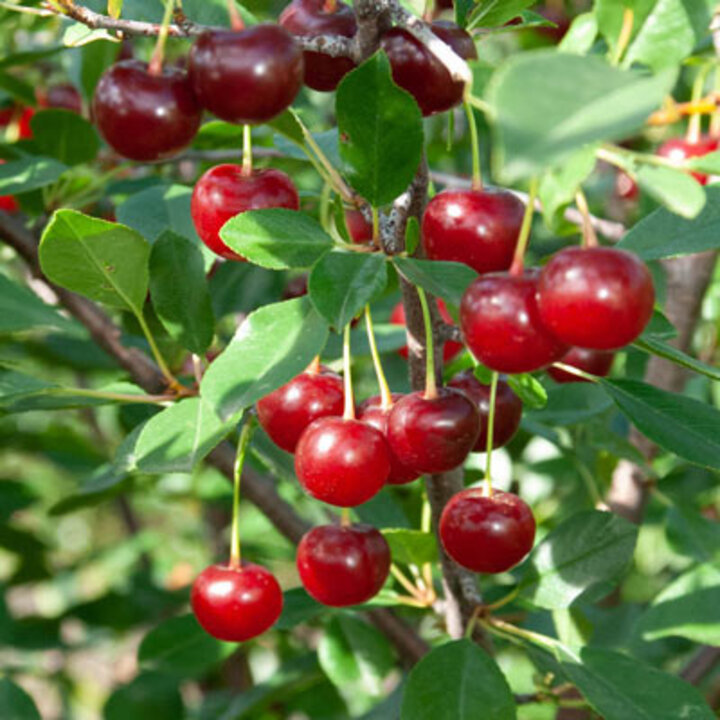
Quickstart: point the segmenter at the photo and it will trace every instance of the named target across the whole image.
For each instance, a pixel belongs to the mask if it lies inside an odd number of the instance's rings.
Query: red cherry
[[[387,438],[387,431],[388,417],[392,408],[382,409],[382,400],[380,396],[374,396],[364,401],[358,408],[358,419],[377,429]],[[387,483],[397,485],[409,483],[418,478],[418,473],[413,469],[404,465],[394,453],[391,446],[388,445],[391,463],[391,468]],[[393,404],[401,399],[404,395],[392,393]]]
[[[488,367],[499,372],[516,373],[528,372],[542,368],[559,359],[568,348],[554,337],[541,322],[536,302],[537,282],[537,273],[529,270],[522,276],[499,273],[484,275],[473,281],[464,294],[460,309],[460,323],[467,346],[479,361]]]
[[[380,491],[387,481],[391,466],[390,453],[386,439],[378,430],[360,421],[334,417],[325,417],[314,421],[303,433],[297,445],[295,455],[295,470],[302,487],[314,498],[338,507],[353,507],[368,501]]]
[[[596,376],[603,377],[607,376],[613,363],[614,357],[613,353],[574,347],[559,361],[565,364],[574,367]],[[582,382],[590,382],[591,381],[552,366],[547,369],[548,374],[558,383]]]
[[[276,622],[282,611],[283,597],[281,589],[274,575],[262,566],[244,562],[240,568],[218,565],[209,566],[198,576],[193,585],[191,595],[192,609],[199,623],[207,633],[220,640],[228,642],[242,642],[253,638],[265,632]]]
[[[619,171],[616,176],[615,185],[615,194],[622,200],[633,201],[637,199],[639,195],[639,189],[637,184],[630,175],[622,171]]]
[[[350,209],[345,211],[345,219],[347,227],[351,240],[357,244],[369,244],[373,239],[373,230],[372,223],[368,222],[360,210]]]
[[[652,277],[646,265],[632,253],[614,248],[595,247],[586,249],[575,247],[559,251],[542,270],[538,285],[537,302],[542,322],[556,337],[567,344],[592,349],[607,350],[622,347],[636,339],[646,326],[653,312],[654,292]]]
[[[14,196],[10,195],[6,195],[4,196],[0,196],[0,210],[11,213],[16,212],[19,208],[16,200]],[[6,161],[0,158],[0,165],[4,164]]]
[[[389,415],[387,435],[390,446],[400,462],[415,469],[418,474],[428,474],[446,472],[462,464],[476,443],[480,428],[480,418],[475,404],[463,393],[455,389],[439,388],[437,397],[428,400],[422,392],[415,392],[404,397],[394,405]]]
[[[185,73],[175,68],[166,66],[160,75],[150,74],[147,64],[134,60],[125,60],[110,67],[102,76],[96,88],[92,105],[92,115],[102,136],[118,154],[135,161],[150,162],[162,160],[178,153],[191,143],[200,125],[202,112]]]
[[[390,549],[384,537],[373,527],[363,524],[355,524],[346,528],[330,525],[315,527],[303,536],[299,544],[297,554],[297,566],[303,586],[314,599],[328,606],[341,607],[360,604],[366,602],[378,593],[387,578],[391,562]]]
[[[462,82],[454,81],[446,68],[425,46],[409,32],[400,28],[392,28],[382,36],[381,46],[388,56],[391,66],[392,76],[395,83],[413,95],[424,116],[448,110],[462,101],[464,86]],[[461,57],[467,60],[477,58],[477,52],[471,36],[452,22],[436,21],[431,26],[434,33],[447,44]]]
[[[303,82],[303,63],[302,50],[292,36],[280,26],[265,24],[238,31],[221,31],[205,32],[196,41],[189,56],[189,73],[196,93],[202,105],[219,118],[231,123],[258,124],[266,122],[286,110],[295,98]]]
[[[308,274],[304,274],[292,278],[288,281],[283,291],[282,296],[282,300],[293,299],[307,295],[308,289]]]
[[[443,348],[443,359],[446,364],[464,349],[464,344],[453,341],[447,341]],[[406,321],[405,310],[402,302],[399,302],[394,308],[389,319],[391,324],[406,326]],[[453,324],[454,321],[447,308],[443,300],[439,299],[437,302],[439,312],[442,319],[449,324]],[[408,358],[408,349],[406,346],[398,350],[398,354],[405,358]]]
[[[42,104],[46,107],[64,109],[81,115],[83,111],[83,103],[82,98],[78,90],[72,84],[58,84],[49,87],[44,96]]]
[[[332,416],[339,416],[343,415],[344,395],[342,377],[321,366],[320,372],[305,371],[283,386],[274,391],[257,402],[256,407],[260,424],[275,443],[287,452],[294,453],[301,436],[307,427],[318,418]]]
[[[691,142],[681,137],[669,139],[661,145],[657,151],[657,155],[671,160],[674,164],[681,165],[689,158],[704,156],[718,149],[718,140],[706,136],[695,142]],[[704,186],[707,182],[709,177],[705,174],[699,173],[692,173],[692,176]]]
[[[429,202],[422,219],[422,238],[426,255],[430,259],[465,263],[480,273],[508,270],[511,265],[524,214],[524,205],[515,195],[506,191],[461,190],[441,192]]]
[[[333,35],[350,38],[357,33],[357,24],[353,10],[343,2],[332,0],[293,0],[280,15],[279,24],[292,34],[298,36],[313,37],[323,35]],[[334,91],[341,79],[356,66],[354,61],[345,57],[333,57],[324,53],[314,52],[304,52],[304,81],[307,86],[318,91]]]
[[[230,249],[220,238],[219,233],[224,224],[234,216],[245,211],[278,207],[299,210],[299,195],[292,180],[283,172],[273,169],[254,170],[250,175],[244,174],[240,165],[224,164],[211,168],[197,181],[192,195],[191,212],[194,224],[198,234],[207,247],[220,256],[230,260],[244,260],[244,258]]]
[[[536,32],[556,44],[561,41],[569,29],[571,20],[563,9],[549,5],[545,5],[536,11],[547,20],[555,24],[555,27],[542,26],[535,28]]]
[[[505,381],[499,380],[497,386],[493,432],[493,448],[503,447],[512,439],[519,427],[522,415],[522,402]],[[485,452],[487,448],[488,422],[490,403],[491,386],[481,383],[475,376],[472,370],[465,370],[454,376],[448,385],[464,392],[477,406],[480,417],[480,434],[473,450],[479,452]]]
[[[517,564],[529,553],[533,546],[536,527],[534,518],[528,505],[516,495],[496,490],[490,498],[481,487],[472,487],[457,493],[446,505],[440,518],[439,531],[442,544],[448,554],[456,563],[474,572],[489,573],[505,572]]]

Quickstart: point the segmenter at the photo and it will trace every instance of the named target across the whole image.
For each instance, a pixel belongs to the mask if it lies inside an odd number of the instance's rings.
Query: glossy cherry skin
[[[197,182],[193,191],[191,205],[191,213],[197,233],[206,246],[218,255],[230,260],[244,260],[244,258],[229,248],[220,238],[219,233],[224,224],[236,215],[244,211],[278,207],[299,210],[299,196],[296,188],[289,176],[279,170],[271,169],[255,170],[249,176],[243,173],[241,166],[232,164],[222,164],[209,169]]]
[[[43,106],[50,108],[54,108],[65,109],[75,113],[81,115],[83,111],[83,104],[82,97],[77,89],[72,84],[59,84],[48,87],[43,99]]]
[[[633,178],[623,171],[619,171],[616,176],[615,185],[615,193],[620,200],[631,201],[636,201],[639,195],[639,187]]]
[[[312,597],[322,604],[335,607],[341,607],[360,604],[368,601],[378,593],[387,578],[391,562],[390,549],[385,539],[378,530],[366,524],[355,524],[348,527],[329,525],[315,527],[304,535],[299,544],[297,552],[297,566],[303,586]]]
[[[334,35],[350,38],[357,33],[357,25],[354,12],[346,3],[324,0],[293,0],[280,15],[279,24],[295,36],[313,37],[323,35]],[[349,58],[341,57],[333,57],[324,53],[305,51],[304,55],[304,81],[307,86],[318,91],[333,91],[343,77],[355,67],[355,63]]]
[[[373,228],[371,223],[366,220],[363,214],[360,210],[351,209],[345,211],[345,219],[349,235],[353,243],[360,244],[369,244],[373,239]]]
[[[339,416],[343,415],[344,394],[342,378],[326,368],[321,368],[320,372],[305,371],[289,382],[258,401],[256,406],[259,422],[274,443],[287,452],[294,453],[298,442],[305,429],[317,419],[330,416]]]
[[[574,347],[559,361],[565,364],[574,367],[596,376],[603,377],[607,376],[613,363],[614,357],[613,353]],[[591,381],[552,366],[547,369],[548,373],[557,383],[586,382]]]
[[[541,321],[536,302],[537,284],[537,272],[527,271],[521,276],[500,273],[484,275],[473,281],[464,294],[460,309],[460,324],[467,346],[479,361],[488,367],[499,372],[512,373],[530,372],[545,367],[560,358],[568,350],[567,346],[553,336]]]
[[[657,151],[657,155],[664,157],[679,165],[683,164],[686,159],[703,156],[717,150],[718,148],[718,140],[705,136],[695,143],[691,142],[682,137],[672,138],[663,143]],[[709,177],[705,174],[699,173],[692,173],[692,176],[704,186],[707,182]]]
[[[276,25],[264,24],[237,31],[221,31],[205,32],[196,41],[189,56],[189,73],[193,87],[202,105],[219,118],[228,122],[246,124],[260,124],[268,121],[288,108],[295,98],[303,83],[303,55],[301,49],[290,33]]]
[[[447,363],[464,349],[464,344],[453,341],[447,341],[443,348],[443,361]],[[389,319],[391,324],[406,326],[406,321],[405,310],[402,302],[399,302],[394,308]],[[454,324],[454,321],[442,299],[438,299],[437,303],[439,312],[442,319],[449,324]],[[398,354],[405,358],[408,358],[408,348],[404,347],[398,350]]]
[[[522,402],[505,381],[500,379],[497,385],[492,448],[504,447],[514,436],[518,429],[522,418]],[[471,369],[459,373],[452,378],[448,385],[465,393],[477,406],[480,417],[480,433],[473,449],[478,452],[483,452],[487,451],[488,427],[488,422],[490,403],[491,386],[481,383],[475,376]]]
[[[538,308],[542,322],[562,343],[585,348],[603,350],[615,349],[627,345],[639,336],[652,316],[654,301],[654,290],[652,277],[646,265],[634,254],[615,248],[594,247],[588,249],[573,247],[558,252],[542,270],[538,285]]]
[[[524,213],[524,204],[514,195],[508,191],[461,190],[443,192],[435,196],[428,204],[422,220],[422,240],[426,255],[430,259],[465,263],[479,273],[507,270],[511,265]]]
[[[253,638],[267,631],[277,620],[281,614],[283,603],[282,591],[274,575],[262,566],[244,562],[240,569],[222,565],[212,565],[205,569],[194,582],[191,593],[191,606],[199,623],[207,633],[220,640],[228,642],[242,642]]]
[[[381,47],[386,53],[390,61],[393,81],[414,96],[424,116],[448,110],[462,101],[464,88],[463,83],[454,81],[445,66],[429,51],[427,47],[406,30],[397,27],[389,30],[381,37]],[[434,33],[447,44],[461,57],[467,60],[477,58],[477,52],[471,36],[452,22],[436,21],[431,26]]]
[[[359,407],[357,415],[358,419],[374,427],[387,438],[388,417],[392,408],[383,409],[381,397],[377,396],[366,399]],[[405,484],[414,481],[420,475],[412,468],[404,465],[394,453],[391,446],[389,446],[391,469],[386,483],[397,485]],[[392,396],[393,404],[401,399],[403,395],[394,393]]]
[[[405,396],[394,405],[388,417],[387,434],[389,444],[399,461],[405,466],[414,468],[418,474],[429,474],[446,472],[462,464],[476,443],[480,428],[479,413],[474,403],[462,392],[449,388],[439,388],[437,397],[426,400],[424,392],[416,392]]]
[[[95,90],[92,105],[92,116],[102,136],[115,151],[122,156],[140,162],[150,162],[159,161],[177,154],[191,143],[201,123],[202,109],[195,96],[185,73],[176,68],[166,66],[160,75],[149,74],[147,64],[134,60],[125,60],[111,66],[102,76]]]
[[[380,491],[388,479],[391,467],[390,451],[384,435],[373,427],[360,421],[333,417],[324,417],[313,422],[302,435],[296,447],[295,458],[295,471],[301,486],[313,497],[334,506],[353,507],[368,501]]]
[[[456,563],[472,571],[482,573],[499,573],[507,571],[519,563],[532,550],[537,525],[529,506],[516,495],[496,490],[490,498],[483,487],[473,487],[462,491],[453,496],[444,508],[439,525],[440,538],[445,551]]]

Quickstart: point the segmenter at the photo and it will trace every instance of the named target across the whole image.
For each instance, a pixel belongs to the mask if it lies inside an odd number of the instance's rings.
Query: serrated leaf
[[[30,122],[34,140],[40,150],[43,154],[53,158],[64,164],[71,166],[89,162],[95,159],[100,146],[99,138],[95,129],[89,122],[75,112],[63,109],[48,109],[34,114]]]
[[[475,271],[462,263],[394,257],[393,262],[400,273],[414,285],[418,285],[432,294],[458,306],[467,287],[478,275]]]
[[[13,195],[26,192],[47,186],[59,179],[62,174],[69,168],[65,165],[51,158],[37,158],[34,157],[8,161],[0,166],[0,195]]]
[[[382,529],[383,535],[390,546],[391,554],[394,562],[419,565],[436,562],[438,557],[438,548],[435,536],[431,533],[401,528]]]
[[[720,369],[709,365],[656,338],[650,337],[643,337],[632,343],[638,348],[644,351],[658,356],[698,373],[706,376],[714,380],[720,380]]]
[[[571,425],[589,420],[608,411],[612,406],[612,402],[600,387],[587,383],[570,383],[551,387],[547,391],[547,404],[541,409],[535,410],[531,409],[526,413],[526,418],[552,425]]]

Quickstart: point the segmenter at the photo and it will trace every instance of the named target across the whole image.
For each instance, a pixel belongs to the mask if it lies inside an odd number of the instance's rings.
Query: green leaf
[[[408,218],[405,233],[405,249],[408,255],[412,256],[415,252],[420,242],[420,226],[416,217],[412,216]]]
[[[705,205],[706,201],[705,188],[692,177],[683,171],[672,168],[642,165],[636,174],[636,180],[641,189],[674,213],[686,218],[695,218]]]
[[[482,0],[476,3],[474,11],[470,15],[467,22],[469,28],[471,29],[480,27],[485,28],[490,28],[504,25],[509,21],[519,16],[521,12],[534,4],[537,0]]]
[[[520,583],[521,594],[540,607],[548,609],[559,609],[569,607],[587,591],[599,584],[617,580],[631,562],[638,532],[637,526],[611,513],[592,510],[575,514],[550,532],[531,554],[527,573]]]
[[[561,52],[584,55],[588,53],[595,42],[598,32],[598,26],[595,13],[587,12],[576,16],[572,21],[570,27],[557,47]]]
[[[529,374],[516,374],[507,376],[507,381],[514,393],[522,400],[523,404],[532,409],[542,409],[547,405],[548,397],[547,391],[543,386],[536,378]]]
[[[240,213],[226,223],[220,232],[220,237],[232,249],[255,264],[272,269],[306,268],[311,266],[333,247],[332,239],[317,221],[304,213],[282,208],[271,208]]]
[[[643,434],[661,447],[692,463],[720,470],[720,411],[709,405],[688,397],[668,392],[639,381],[631,380],[603,380],[602,384],[619,408]]]
[[[110,720],[164,720],[176,720],[185,716],[183,703],[179,692],[177,680],[173,677],[156,673],[142,673],[129,683],[116,689],[109,698],[103,710],[103,720]]]
[[[54,215],[43,234],[39,249],[40,266],[47,278],[58,285],[115,308],[130,310],[137,314],[141,313],[148,290],[148,267],[150,246],[138,233],[124,226],[88,216],[73,210],[59,210]]]
[[[458,306],[467,287],[478,275],[473,269],[462,263],[394,257],[393,262],[400,273],[410,282],[421,287],[436,296]]]
[[[391,528],[382,530],[383,535],[389,544],[393,561],[402,563],[419,565],[436,562],[438,558],[438,549],[434,534],[417,530]]]
[[[408,678],[402,705],[401,720],[478,720],[484,718],[495,720],[516,720],[515,703],[506,679],[494,661],[478,646],[469,640],[458,640],[435,648],[414,667]]]
[[[34,88],[29,84],[19,79],[14,75],[0,72],[0,90],[4,91],[16,100],[22,105],[33,106],[36,101]]]
[[[720,174],[720,151],[715,151],[702,156],[694,157],[686,159],[683,164],[684,168],[699,172],[702,172],[714,175]]]
[[[301,587],[284,592],[283,597],[283,607],[281,615],[274,627],[280,630],[290,630],[319,616],[327,613],[328,608],[322,605],[315,600]]]
[[[151,250],[150,263],[150,287],[152,303],[158,317],[169,334],[184,347],[196,354],[203,354],[212,342],[214,334],[214,316],[201,253],[190,241],[171,232],[167,232],[156,241]]]
[[[668,511],[666,522],[666,530],[669,541],[675,550],[681,553],[695,558],[701,561],[711,561],[720,559],[720,524],[704,517],[695,509],[679,505],[673,505]]]
[[[572,425],[577,423],[584,422],[605,412],[612,407],[612,403],[600,387],[587,383],[568,383],[547,388],[547,404],[540,410],[530,410],[527,414],[528,419],[551,425]]]
[[[266,124],[271,128],[285,137],[298,145],[304,145],[305,140],[302,128],[293,109],[289,109],[271,120]]]
[[[309,305],[307,299],[299,298],[279,303],[267,305],[250,314],[240,327],[231,343],[206,371],[201,386],[201,395],[211,403],[222,418],[230,417],[284,384],[304,370],[323,349],[327,339],[328,329],[326,324]]]
[[[17,160],[13,160],[0,165],[0,195],[13,195],[44,187],[54,182],[67,170],[67,166],[55,160],[47,158],[24,158]]]
[[[111,464],[102,466],[83,484],[77,492],[64,497],[48,509],[48,516],[59,516],[97,505],[116,496],[128,487],[128,472],[124,469]]]
[[[5,720],[41,720],[41,717],[32,698],[22,688],[5,677],[0,680],[0,716]]]
[[[332,252],[322,257],[314,267],[310,275],[308,285],[311,300],[318,313],[332,326],[341,331],[374,297],[384,290],[387,283],[387,269],[384,255],[379,254]]]
[[[690,356],[678,349],[653,337],[644,337],[635,341],[634,346],[644,351],[661,357],[693,371],[706,376],[714,380],[720,380],[720,369],[705,363]]]
[[[0,274],[0,333],[21,331],[37,328],[56,328],[62,330],[72,330],[75,326],[71,321],[64,317],[53,307],[44,303],[40,298],[28,289],[12,281],[4,275]]]
[[[123,0],[108,0],[107,7],[107,12],[109,16],[116,19],[121,16],[123,4]]]
[[[336,101],[337,122],[340,135],[340,154],[347,166],[351,185],[376,208],[387,204],[404,192],[412,181],[420,162],[423,145],[423,133],[420,109],[410,94],[401,89],[392,81],[389,61],[384,53],[376,53],[356,69],[348,73],[337,88]]]
[[[100,144],[96,130],[89,122],[75,112],[61,109],[49,109],[35,114],[30,122],[34,140],[40,150],[44,154],[70,166],[90,162],[96,157]]]

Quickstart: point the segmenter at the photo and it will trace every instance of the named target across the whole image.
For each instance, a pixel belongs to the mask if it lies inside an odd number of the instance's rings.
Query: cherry
[[[18,139],[31,139],[33,134],[30,126],[30,122],[36,111],[32,108],[21,108],[14,106],[0,111],[0,127],[7,127],[13,123],[17,123],[17,135]]]
[[[373,230],[372,223],[368,222],[363,214],[360,210],[350,209],[345,211],[345,219],[347,227],[351,240],[357,244],[369,244],[373,239]]]
[[[493,432],[493,448],[503,447],[512,439],[519,427],[522,415],[522,402],[505,381],[499,380],[497,386]],[[484,453],[487,449],[488,419],[489,415],[491,387],[480,382],[475,376],[472,370],[466,370],[459,373],[452,378],[448,385],[464,392],[477,406],[480,417],[480,433],[473,450]]]
[[[543,269],[540,275],[537,297],[539,313],[543,323],[559,340],[570,345],[593,349],[606,350],[618,348],[628,344],[640,335],[652,315],[654,302],[654,291],[652,277],[645,264],[633,254],[619,249],[599,247],[584,248],[574,247],[559,251]]]
[[[375,428],[358,420],[335,417],[323,417],[313,422],[302,435],[297,445],[295,455],[295,471],[302,486],[312,497],[332,505],[343,507],[353,507],[368,501],[380,491],[387,481],[391,466],[390,450],[384,436]]]
[[[464,344],[453,341],[447,341],[443,348],[443,361],[447,363],[464,349]],[[391,324],[406,326],[406,321],[405,310],[402,302],[399,302],[394,308],[389,319]],[[449,324],[453,324],[454,321],[447,308],[443,300],[439,299],[437,302],[439,312],[442,319]],[[398,350],[398,354],[405,358],[408,358],[408,348],[406,346]]]
[[[364,401],[358,408],[358,419],[377,429],[387,438],[388,417],[392,408],[382,409],[382,397],[374,396]],[[391,446],[388,446],[390,451],[391,469],[386,483],[397,485],[409,483],[417,479],[418,473],[410,467],[404,465],[395,454]],[[404,396],[393,393],[392,398],[394,404]]]
[[[388,56],[391,66],[392,76],[395,83],[413,95],[424,116],[448,110],[461,102],[463,97],[464,87],[462,82],[454,81],[445,66],[428,50],[426,46],[409,32],[400,28],[392,28],[381,37],[381,46]],[[461,57],[467,60],[477,58],[477,52],[471,36],[452,22],[436,21],[431,26],[434,34],[447,44]]]
[[[125,60],[112,65],[102,76],[95,90],[92,105],[92,115],[102,136],[118,154],[135,161],[150,162],[162,160],[178,153],[190,144],[200,125],[202,112],[185,73],[175,68],[165,66],[160,74],[150,74],[147,64],[134,60]]]
[[[508,270],[511,265],[524,214],[524,205],[515,195],[506,191],[461,190],[441,192],[429,202],[422,219],[422,238],[426,255],[430,259],[465,263],[480,273]]]
[[[307,427],[318,418],[330,416],[341,416],[343,412],[344,394],[342,377],[321,366],[320,371],[307,370],[257,402],[256,406],[259,422],[276,445],[290,453],[294,452],[301,436]]]
[[[265,632],[276,622],[282,611],[283,597],[281,589],[274,575],[262,566],[244,562],[241,567],[214,565],[207,567],[194,582],[191,593],[191,603],[193,611],[199,623],[207,633],[220,640],[228,642],[242,642],[253,638]]]
[[[338,0],[293,0],[280,15],[279,24],[293,35],[311,37],[323,35],[334,35],[350,38],[357,33],[357,25],[354,12],[349,6]],[[304,80],[307,86],[318,91],[334,91],[341,79],[356,66],[354,61],[345,57],[333,57],[324,53],[307,51],[303,53],[305,67]]]
[[[439,388],[435,398],[426,398],[424,392],[416,392],[405,396],[394,405],[388,417],[387,428],[388,441],[392,450],[403,465],[414,468],[418,474],[428,474],[446,472],[462,464],[475,444],[480,430],[480,418],[475,404],[463,393],[455,389]]]
[[[19,208],[18,204],[14,196],[10,195],[0,196],[0,210],[11,213],[16,212]],[[4,164],[6,161],[0,158],[0,165]]]
[[[614,357],[613,353],[573,347],[559,360],[564,364],[577,368],[593,375],[603,377],[607,376],[613,363]],[[552,366],[546,369],[548,373],[557,383],[584,382],[590,382],[580,376],[572,374],[556,367]]]
[[[297,566],[303,586],[314,599],[328,606],[339,607],[361,604],[375,596],[382,587],[388,575],[391,562],[390,548],[382,534],[370,525],[355,524],[347,527],[328,525],[316,527],[305,534],[299,544],[297,554]]]
[[[220,230],[229,219],[242,212],[259,209],[280,207],[295,210],[299,210],[299,195],[292,180],[283,172],[273,169],[254,170],[251,174],[245,174],[241,166],[232,164],[222,164],[212,168],[202,175],[196,184],[192,195],[191,212],[195,227],[202,241],[216,254],[230,260],[244,260],[244,258],[229,248],[222,240],[219,235]]]
[[[546,5],[537,9],[538,14],[542,15],[545,19],[553,23],[555,26],[542,26],[535,28],[537,33],[547,38],[555,44],[559,43],[564,37],[569,29],[571,24],[571,20],[563,9],[550,5]]]
[[[303,82],[303,57],[301,49],[290,33],[276,25],[263,24],[238,31],[215,31],[203,33],[196,41],[190,53],[189,72],[194,89],[202,105],[219,118],[231,123],[258,124],[266,122],[286,110],[295,98]]]
[[[282,299],[285,300],[301,297],[307,295],[308,291],[308,274],[303,274],[291,278],[286,284],[282,294]]]
[[[42,104],[46,107],[64,109],[75,113],[81,115],[83,111],[83,103],[82,98],[78,90],[72,84],[58,84],[49,87],[44,96]]]
[[[619,171],[616,176],[615,183],[615,193],[619,199],[629,201],[633,201],[637,199],[639,195],[639,187],[632,177],[623,171]]]
[[[495,490],[490,497],[482,487],[474,487],[463,490],[452,497],[443,510],[439,525],[439,534],[445,551],[456,563],[474,572],[491,573],[505,572],[517,564],[529,553],[533,546],[536,528],[535,520],[528,505],[516,495]]]
[[[538,274],[534,271],[527,271],[522,275],[497,273],[481,276],[471,283],[463,296],[460,309],[460,323],[467,346],[479,361],[488,367],[499,372],[516,373],[528,372],[542,368],[559,359],[568,347],[555,338],[541,322],[536,302],[537,282]]]
[[[667,158],[677,165],[682,165],[687,159],[706,155],[718,149],[718,140],[710,137],[704,136],[694,143],[682,137],[672,138],[663,143],[657,151],[657,155]],[[708,175],[700,173],[692,173],[692,175],[700,184],[705,185],[708,180]]]

